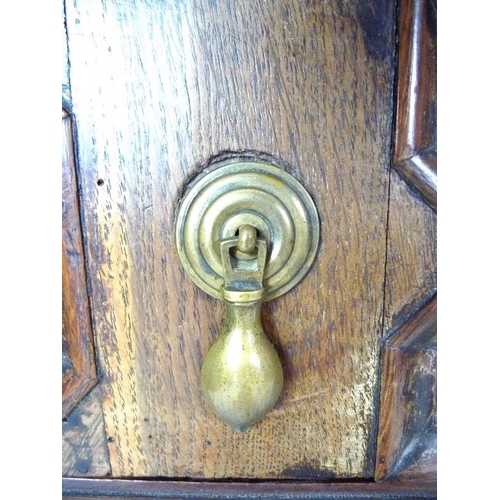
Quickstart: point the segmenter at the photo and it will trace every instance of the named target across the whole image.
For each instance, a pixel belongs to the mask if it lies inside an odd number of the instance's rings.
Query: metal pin
[[[256,228],[248,224],[244,224],[239,228],[237,250],[245,254],[249,254],[252,253],[256,246],[257,233]]]

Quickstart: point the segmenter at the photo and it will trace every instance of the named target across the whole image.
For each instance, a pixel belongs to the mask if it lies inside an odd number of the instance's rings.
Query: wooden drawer
[[[138,2],[67,0],[64,10],[67,47],[66,102],[75,131],[77,188],[92,323],[89,352],[95,350],[98,384],[63,421],[63,472],[66,496],[146,495],[147,491],[170,498],[194,495],[201,483],[208,499],[227,494],[251,496],[312,494],[330,499],[339,494],[400,494],[410,491],[427,499],[435,495],[436,174],[435,151],[435,2],[405,0],[397,13],[396,1],[366,2],[234,1]],[[304,183],[318,208],[321,235],[318,255],[310,272],[292,291],[263,305],[263,325],[278,353],[286,373],[283,392],[274,409],[246,434],[235,433],[209,410],[199,386],[199,367],[223,320],[223,305],[197,288],[187,276],[177,256],[174,227],[176,208],[187,182],[222,155],[243,153],[275,159]],[[301,482],[296,490],[279,481]],[[227,480],[245,481],[224,487]],[[128,479],[109,483],[101,478]],[[267,480],[269,486],[249,486]]]

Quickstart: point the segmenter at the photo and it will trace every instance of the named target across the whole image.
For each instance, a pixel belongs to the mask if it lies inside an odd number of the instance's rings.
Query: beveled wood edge
[[[69,414],[96,385],[98,380],[95,374],[91,375],[85,374],[81,376],[76,373],[77,372],[72,371],[71,375],[64,377],[63,382],[62,416],[63,419],[69,415]]]
[[[434,136],[435,130],[435,123],[429,124],[426,120],[427,105],[436,95],[437,67],[431,60],[431,54],[429,50],[429,27],[425,10],[428,0],[401,0],[398,24],[399,37],[396,105],[393,161],[395,168],[409,184],[415,187],[435,212],[437,208],[437,178],[436,143],[425,143],[425,137]],[[432,131],[427,127],[432,127]]]
[[[173,499],[217,500],[227,499],[298,500],[353,500],[357,499],[390,500],[406,500],[433,499],[437,498],[436,483],[409,484],[405,483],[345,482],[331,483],[273,482],[205,482],[158,480],[96,479],[62,478],[63,498],[69,500],[82,498],[107,499],[132,498],[137,500],[150,498]]]
[[[394,349],[403,349],[410,348],[423,337],[427,334],[429,329],[435,327],[437,320],[437,293],[436,293],[426,301],[404,324],[399,327],[386,338],[384,347]]]
[[[90,313],[90,301],[87,293],[86,270],[83,262],[84,254],[81,227],[78,227],[78,234],[79,240],[75,244],[82,261],[78,269],[73,269],[67,264],[63,254],[63,270],[70,274],[70,280],[81,289],[85,291],[85,305],[81,305],[82,309],[86,309],[86,313],[80,317],[76,314],[75,327],[78,332],[77,346],[71,349],[82,354],[78,360],[71,359],[72,367],[62,378],[62,418],[66,417],[89,392],[97,385],[98,379],[94,355],[92,323]],[[72,170],[72,180],[76,183],[76,168],[72,130],[73,124],[71,114],[62,106],[62,120],[68,130],[64,137],[69,138],[68,149],[71,153],[68,159],[69,166]],[[74,213],[75,219],[79,221],[79,203],[77,186],[74,184],[72,191],[71,209]],[[65,239],[63,230],[63,250],[66,246]],[[84,344],[88,344],[88,349],[81,349]]]
[[[434,212],[437,212],[437,176],[436,172],[437,156],[435,149],[431,149],[423,153],[418,153],[410,157],[394,160],[394,168],[410,185],[417,189]]]
[[[393,333],[386,338],[382,347],[381,380],[381,388],[379,402],[379,425],[375,466],[375,481],[380,482],[400,481],[406,484],[417,484],[421,481],[428,482],[436,481],[437,473],[435,468],[419,474],[415,478],[409,479],[398,476],[405,471],[404,467],[395,474],[393,473],[401,464],[406,448],[401,447],[400,440],[395,441],[391,429],[391,425],[396,425],[394,421],[395,411],[401,413],[401,409],[406,404],[404,399],[394,401],[393,394],[393,381],[389,386],[385,383],[388,375],[395,372],[395,365],[398,361],[395,352],[406,352],[411,354],[412,350],[429,348],[434,344],[435,350],[435,331],[437,327],[437,292],[411,317]],[[394,455],[393,450],[401,448],[399,455]],[[409,432],[413,430],[410,426]]]

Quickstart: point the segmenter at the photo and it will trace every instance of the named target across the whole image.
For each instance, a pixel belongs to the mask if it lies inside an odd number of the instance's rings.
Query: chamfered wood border
[[[63,486],[63,499],[74,500],[86,498],[119,500],[118,499],[132,498],[136,500],[159,499],[227,500],[231,499],[260,500],[385,500],[424,500],[437,498],[435,484],[375,483],[371,482],[311,483],[283,482],[206,482],[146,480],[91,479],[64,478],[62,482]]]
[[[62,332],[63,336],[62,361],[62,418],[66,416],[97,383],[97,375],[94,358],[93,339],[85,270],[83,246],[79,212],[74,150],[72,137],[72,123],[71,116],[63,107],[62,112],[63,138],[62,151],[62,303]]]
[[[435,212],[437,208],[437,144],[436,127],[437,101],[437,38],[436,34],[437,8],[437,0],[401,0],[400,7],[398,33],[398,66],[394,153],[394,167],[408,182],[418,190]]]
[[[415,481],[437,481],[436,463],[437,453],[436,445],[437,417],[437,395],[436,370],[437,348],[436,340],[437,328],[437,295],[434,295],[424,306],[392,335],[388,339],[383,347],[381,392],[375,480]]]

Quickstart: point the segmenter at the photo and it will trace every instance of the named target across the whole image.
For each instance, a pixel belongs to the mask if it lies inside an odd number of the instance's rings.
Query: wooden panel
[[[110,499],[119,500],[129,498],[140,500],[154,498],[176,500],[226,500],[230,499],[267,500],[418,500],[437,498],[435,484],[414,484],[408,485],[398,484],[362,483],[329,483],[304,484],[291,482],[281,483],[270,482],[264,483],[233,483],[229,482],[213,483],[207,482],[201,483],[169,481],[113,480],[97,480],[63,479],[63,499],[74,500],[83,498]]]
[[[384,347],[382,364],[383,368],[380,413],[380,428],[378,440],[376,479],[395,480],[436,480],[437,420],[436,342],[437,324],[437,297],[434,297],[389,340]]]
[[[384,329],[386,335],[397,329],[437,292],[437,219],[436,214],[397,173],[393,171],[391,175],[390,198],[390,206],[388,228]]]
[[[97,382],[87,289],[77,192],[72,134],[71,118],[63,108],[62,179],[62,413],[64,418]]]
[[[101,403],[100,387],[96,387],[62,422],[62,476],[78,477],[105,477],[111,474]]]
[[[395,166],[404,177],[420,191],[426,201],[436,210],[437,202],[437,129],[436,125],[437,113],[437,4],[435,0],[403,0],[400,7],[399,28],[397,111],[396,110]]]
[[[207,478],[299,478],[372,477],[376,432],[375,407],[382,317],[393,86],[394,2],[378,2],[375,8],[362,2],[206,2],[100,2],[80,0],[67,4],[73,109],[77,122],[82,193],[104,411],[113,475]],[[305,280],[290,293],[264,306],[264,325],[276,345],[285,369],[285,389],[275,409],[248,434],[236,435],[207,409],[199,388],[199,366],[222,321],[222,304],[200,292],[184,273],[176,253],[173,228],[176,204],[186,182],[214,157],[228,150],[263,152],[292,167],[318,203],[322,235],[317,262]]]
[[[375,479],[387,481],[436,481],[436,437],[436,358],[437,298],[436,217],[435,213],[437,192],[436,175],[436,8],[435,2],[423,0],[406,0],[401,3],[399,26],[400,33],[398,83],[398,92],[394,160],[395,166],[409,184],[405,185],[395,172],[391,177],[386,280],[385,329],[390,335],[383,348],[381,394],[378,443]],[[428,208],[415,195],[417,189],[432,209]]]

